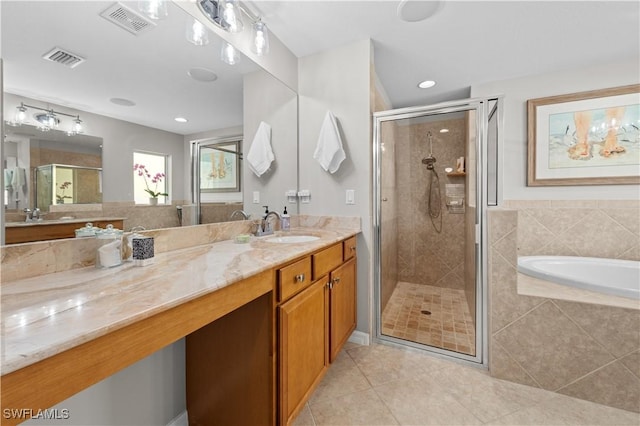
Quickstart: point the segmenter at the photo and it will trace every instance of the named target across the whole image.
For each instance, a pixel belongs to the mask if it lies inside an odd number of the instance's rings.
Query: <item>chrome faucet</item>
[[[41,211],[39,208],[35,208],[32,212],[31,216],[32,218],[32,220],[36,221],[41,219]]]
[[[280,221],[281,219],[280,214],[275,211],[269,211],[265,216],[263,220],[263,235],[267,235],[273,233],[277,225]],[[272,228],[271,223],[269,219],[273,214],[276,218],[276,222]]]
[[[31,222],[32,220],[32,211],[28,208],[24,208],[23,211],[26,215],[25,222]]]
[[[236,210],[232,212],[229,218],[231,220],[233,220],[235,216],[239,215],[242,216],[242,220],[248,220],[249,218],[249,216],[245,211],[241,210]]]

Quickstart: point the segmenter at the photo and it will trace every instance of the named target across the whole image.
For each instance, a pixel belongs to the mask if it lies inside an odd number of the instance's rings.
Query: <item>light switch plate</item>
[[[260,202],[260,195],[259,191],[254,191],[253,194],[253,203],[255,204],[259,204]]]
[[[346,190],[346,204],[351,204],[351,205],[355,204],[355,190],[351,189],[347,189],[349,190]]]

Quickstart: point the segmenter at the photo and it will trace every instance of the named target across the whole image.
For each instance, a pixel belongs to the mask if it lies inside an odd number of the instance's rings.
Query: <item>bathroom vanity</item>
[[[156,256],[155,264],[145,267],[124,266],[108,270],[78,269],[2,283],[3,299],[2,409],[45,409],[61,401],[185,336],[186,355],[187,405],[190,424],[287,424],[300,410],[355,327],[356,315],[356,230],[295,229],[293,233],[319,236],[315,241],[279,244],[268,240],[276,237],[253,238],[249,244],[237,244],[230,240],[167,251]],[[2,424],[16,424],[25,419],[5,418]]]

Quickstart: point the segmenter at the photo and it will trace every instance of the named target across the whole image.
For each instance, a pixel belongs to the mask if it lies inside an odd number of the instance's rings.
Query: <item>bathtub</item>
[[[640,300],[640,262],[636,261],[600,258],[564,256],[523,256],[518,258],[518,272],[539,279],[566,286],[617,296]]]

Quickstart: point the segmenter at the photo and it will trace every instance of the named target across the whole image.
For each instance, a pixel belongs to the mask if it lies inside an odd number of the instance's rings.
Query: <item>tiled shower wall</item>
[[[445,166],[455,169],[457,157],[465,156],[466,120],[458,119],[407,125],[398,124],[399,140],[403,142],[396,145],[398,228],[398,260],[399,280],[417,284],[424,284],[447,288],[464,289],[464,261],[465,231],[464,214],[450,214],[445,207],[445,187],[446,183],[465,184],[465,177],[448,177],[444,171]],[[429,155],[429,147],[427,134],[430,130],[433,136],[433,155],[437,158],[436,167],[440,180],[442,219],[442,233],[437,233],[432,225],[428,210],[428,192],[429,172],[421,160]],[[448,134],[438,132],[443,127],[449,128]]]
[[[490,371],[492,376],[631,411],[640,412],[640,311],[628,309],[521,295],[517,294],[517,255],[565,255],[640,260],[640,201],[509,201],[504,205],[508,210],[489,210],[490,240],[490,350]]]

